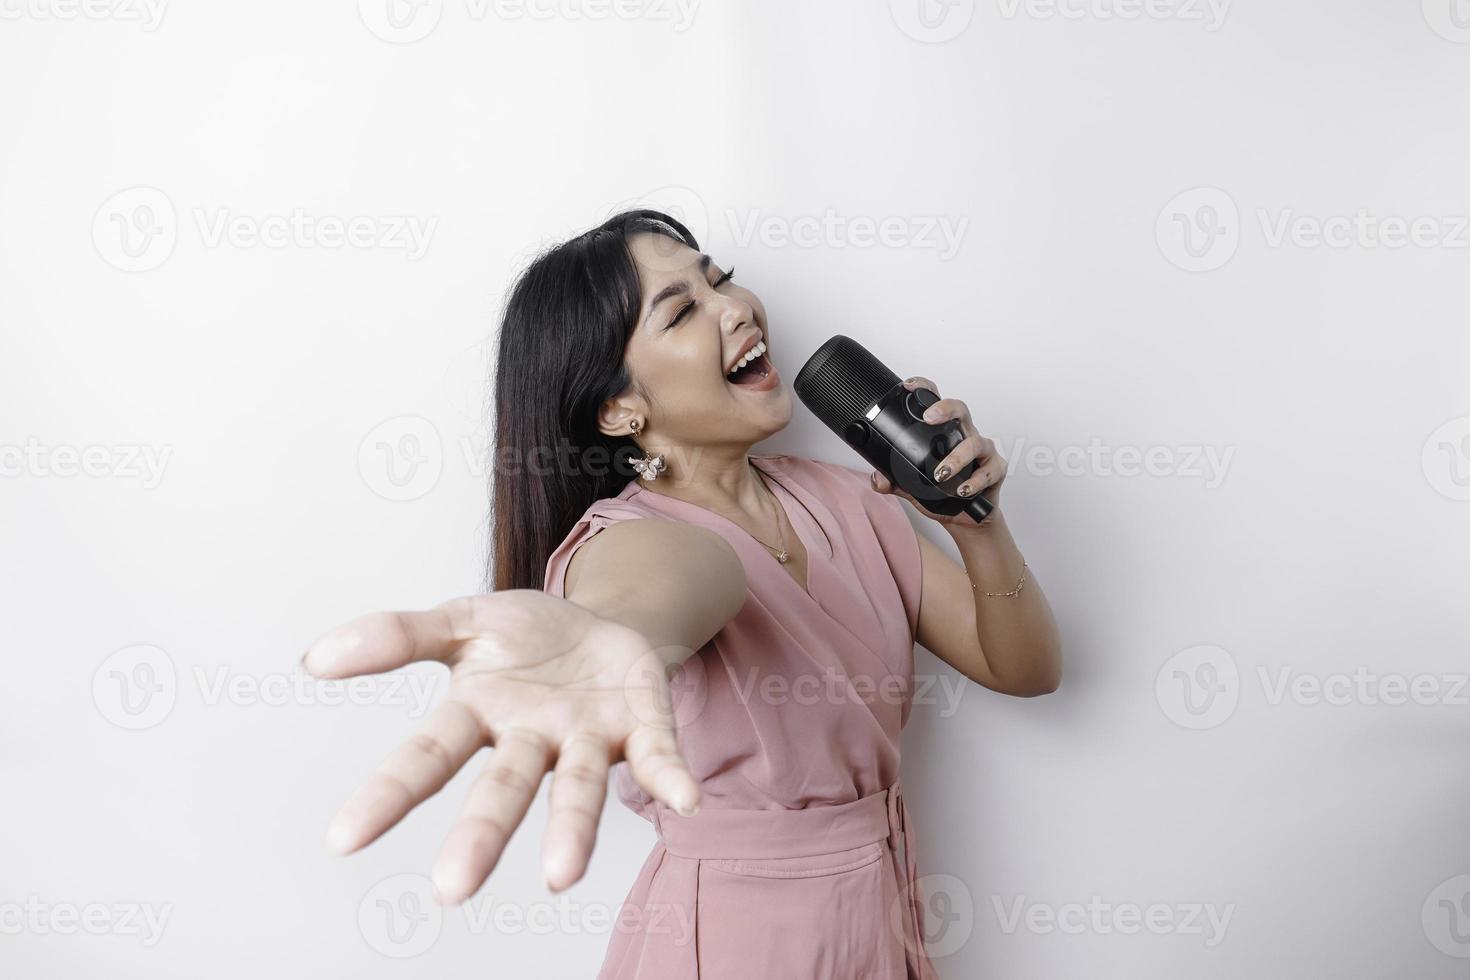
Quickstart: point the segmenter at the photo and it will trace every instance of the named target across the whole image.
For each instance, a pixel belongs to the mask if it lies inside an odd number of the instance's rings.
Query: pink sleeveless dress
[[[575,549],[601,529],[620,520],[651,517],[693,523],[716,531],[732,545],[744,566],[749,591],[741,611],[673,678],[679,744],[703,790],[701,810],[687,819],[649,798],[620,764],[613,775],[616,791],[626,804],[652,822],[659,838],[628,896],[614,928],[599,980],[859,980],[932,980],[935,971],[923,947],[923,917],[912,841],[899,784],[899,736],[911,703],[914,637],[922,585],[918,540],[898,497],[873,492],[864,471],[789,455],[750,455],[779,501],[809,556],[806,590],[747,532],[717,513],[630,482],[618,496],[595,501],[548,560],[544,590],[562,597],[565,571]]]

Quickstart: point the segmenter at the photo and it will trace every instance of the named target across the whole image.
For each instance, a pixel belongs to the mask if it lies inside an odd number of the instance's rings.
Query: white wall
[[[901,372],[931,375],[1010,451],[1004,508],[1067,634],[1067,678],[1057,696],[1022,702],[975,690],[917,710],[904,747],[923,872],[949,911],[935,943],[945,977],[1460,977],[1470,956],[1465,563],[1470,544],[1470,341],[1466,341],[1470,38],[1447,0],[1206,4],[1201,0],[1068,0],[1056,17],[1038,0],[947,0],[921,22],[910,2],[644,4],[631,20],[433,0],[396,33],[378,5],[105,1],[70,19],[66,0],[0,2],[0,522],[0,781],[0,968],[7,977],[591,976],[607,937],[597,917],[621,899],[653,838],[643,822],[610,805],[591,873],[557,906],[539,883],[540,804],[477,904],[389,935],[382,910],[428,869],[466,786],[463,778],[364,854],[337,860],[321,841],[327,817],[415,721],[411,689],[373,688],[366,704],[316,704],[318,688],[281,692],[306,641],[343,618],[375,608],[422,606],[475,589],[483,554],[486,350],[508,279],[532,252],[640,198],[680,209],[767,303],[784,374],[834,331],[857,335]],[[312,218],[419,221],[428,249],[253,245],[211,235],[222,215],[251,226],[298,209]],[[1310,243],[1311,223],[1361,211],[1374,221],[1421,219],[1422,243],[1392,248],[1366,220],[1339,248]],[[770,447],[852,462],[857,459],[802,413]],[[427,460],[398,487],[373,447],[382,440]],[[1129,930],[1129,902],[1177,918],[1160,934]],[[863,245],[850,223],[890,218],[891,244]],[[115,219],[162,230],[130,258]],[[1153,455],[1155,475],[1118,475],[1130,447]],[[1048,471],[1045,451],[1082,454],[1079,470]],[[800,244],[783,237],[831,214],[831,228]],[[1193,223],[1198,257],[1185,251],[1177,218]],[[90,446],[92,476],[62,473]],[[158,936],[128,905],[167,917]],[[1427,703],[1389,704],[1402,682]],[[97,936],[70,922],[91,904]],[[926,225],[962,229],[948,248]],[[1193,904],[1230,916],[1221,933]],[[920,671],[956,678],[922,652]],[[1222,233],[1200,238],[1210,205]]]

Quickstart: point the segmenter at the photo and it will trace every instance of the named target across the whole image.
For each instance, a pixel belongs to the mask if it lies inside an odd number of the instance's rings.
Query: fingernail
[[[326,837],[326,841],[329,848],[336,853],[345,854],[349,852],[355,842],[355,834],[345,826],[335,822],[329,825]]]
[[[927,422],[933,422],[937,420],[939,413],[935,408],[931,407],[923,412],[923,419]]]
[[[936,481],[942,481],[946,479],[951,475],[951,471],[949,465],[941,465],[935,472],[934,477]]]
[[[970,485],[966,484],[958,488],[957,492],[959,496],[966,497],[970,495],[973,491]]]
[[[675,801],[675,808],[676,812],[685,817],[690,817],[698,813],[699,809],[699,804],[691,801],[689,795],[682,795]]]

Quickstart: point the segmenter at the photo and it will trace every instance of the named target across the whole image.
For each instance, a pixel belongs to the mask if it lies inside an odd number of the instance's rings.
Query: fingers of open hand
[[[354,794],[333,819],[328,830],[328,844],[340,853],[355,851],[371,842],[399,821],[420,802],[439,791],[485,742],[480,726],[468,708],[454,700],[446,700],[431,715],[419,732],[396,749]]]
[[[373,613],[359,617],[332,630],[311,644],[301,662],[308,673],[321,678],[337,678],[390,671],[412,662],[431,660],[447,661],[465,637],[463,624],[471,599],[459,599],[427,611]]]
[[[684,815],[691,815],[698,810],[700,790],[678,749],[673,730],[667,726],[655,724],[643,724],[632,732],[625,744],[624,751],[634,780],[652,796]]]
[[[577,734],[562,744],[553,774],[548,824],[543,846],[543,868],[548,886],[554,891],[563,890],[579,880],[585,872],[595,842],[597,826],[605,799],[612,754],[609,745],[600,737],[590,734]]]
[[[536,793],[550,758],[550,746],[540,735],[512,728],[497,740],[491,762],[472,784],[464,806],[449,834],[432,871],[431,878],[441,902],[454,905],[474,894],[493,870],[513,832],[524,817]]]

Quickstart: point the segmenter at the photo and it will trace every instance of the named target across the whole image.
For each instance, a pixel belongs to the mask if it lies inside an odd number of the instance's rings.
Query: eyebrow
[[[651,315],[656,307],[664,300],[689,291],[689,286],[687,282],[681,280],[670,284],[660,291],[652,300],[648,309],[648,314]],[[701,274],[706,272],[711,262],[711,256],[701,253],[699,262]]]

